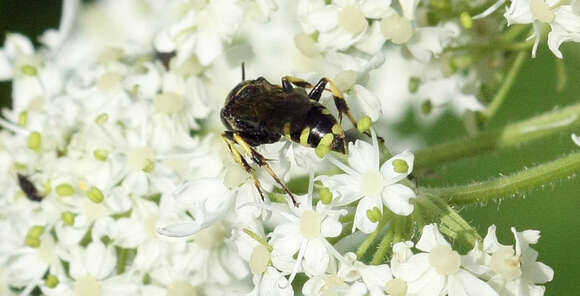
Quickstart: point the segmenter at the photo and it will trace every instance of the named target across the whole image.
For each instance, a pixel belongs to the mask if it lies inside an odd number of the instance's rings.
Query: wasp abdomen
[[[306,115],[305,119],[297,123],[288,123],[286,128],[286,135],[288,138],[288,131],[291,140],[307,147],[317,147],[321,144],[321,140],[326,137],[327,141],[330,143],[329,148],[334,151],[345,153],[344,133],[340,125],[330,113],[323,105],[317,103],[312,105],[312,107]]]

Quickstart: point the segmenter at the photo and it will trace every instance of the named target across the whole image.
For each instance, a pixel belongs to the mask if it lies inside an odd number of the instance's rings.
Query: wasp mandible
[[[247,159],[265,169],[292,199],[293,203],[297,205],[296,198],[270,167],[266,158],[256,151],[254,147],[263,144],[275,143],[283,137],[302,145],[316,148],[317,155],[321,157],[331,151],[346,154],[347,150],[344,131],[341,125],[343,114],[347,116],[356,128],[357,123],[350,112],[343,95],[333,82],[327,78],[323,78],[315,85],[297,77],[285,76],[281,79],[281,85],[272,84],[263,77],[259,77],[254,80],[245,80],[245,69],[242,63],[242,81],[231,90],[220,113],[221,119],[227,130],[221,135],[234,160],[249,173],[262,198],[264,198],[260,183]],[[338,121],[319,100],[325,90],[330,91],[338,111]],[[307,94],[306,87],[311,89]]]

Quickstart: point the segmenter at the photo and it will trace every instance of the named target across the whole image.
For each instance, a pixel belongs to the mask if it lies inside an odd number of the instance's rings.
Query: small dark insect
[[[251,175],[260,194],[264,198],[260,184],[251,167],[245,157],[249,157],[253,162],[267,171],[274,179],[290,196],[294,204],[297,204],[293,195],[270,167],[267,160],[253,148],[259,145],[277,142],[283,137],[309,147],[315,147],[317,154],[321,157],[331,151],[345,154],[347,150],[345,135],[340,123],[344,113],[356,128],[357,122],[351,114],[342,94],[331,80],[327,78],[323,78],[315,85],[297,77],[286,76],[281,79],[281,85],[272,84],[262,77],[252,80],[245,80],[244,66],[242,63],[242,81],[228,95],[220,115],[226,131],[221,135],[234,160]],[[324,105],[318,102],[325,90],[331,91],[336,106],[339,112],[338,122]],[[305,88],[311,88],[310,92],[306,93]],[[240,151],[235,144],[239,145]]]
[[[29,200],[38,202],[42,201],[43,197],[39,193],[37,189],[33,183],[26,176],[19,174],[17,174],[18,182],[20,188],[25,194]]]

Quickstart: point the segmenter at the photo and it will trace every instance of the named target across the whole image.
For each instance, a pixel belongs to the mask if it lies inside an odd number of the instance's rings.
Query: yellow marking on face
[[[321,114],[326,115],[330,115],[331,113],[328,109],[324,108],[323,110],[322,108]]]
[[[283,129],[285,137],[289,140],[291,140],[291,133],[290,135],[291,128],[291,124],[292,123],[288,122],[284,124],[284,131]]]
[[[238,96],[243,90],[249,86],[249,84],[246,84],[244,85],[236,92],[234,96]]]
[[[300,144],[306,146],[308,146],[308,141],[310,133],[310,127],[307,127],[303,129],[300,136]]]
[[[325,146],[330,147],[334,139],[334,135],[330,133],[329,133],[324,136],[323,137],[318,144],[318,146]]]
[[[332,126],[332,133],[336,135],[343,135],[344,132],[340,124],[337,123]]]

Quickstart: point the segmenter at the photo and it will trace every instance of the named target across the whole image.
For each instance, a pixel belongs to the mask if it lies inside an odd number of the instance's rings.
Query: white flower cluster
[[[548,46],[555,56],[562,60],[563,56],[559,48],[562,43],[569,41],[580,42],[580,1],[575,0],[569,1],[543,0],[513,0],[506,9],[504,16],[510,26],[516,24],[533,24],[534,32],[528,39],[535,39],[531,55],[535,57],[540,38],[544,30],[544,24],[550,25],[551,30],[548,35]],[[506,0],[500,0],[493,5],[481,14],[473,18],[481,18],[487,16],[505,4]]]
[[[367,265],[348,250],[338,251],[336,245],[379,230],[390,214],[408,218],[413,213],[417,187],[407,178],[413,171],[414,154],[406,150],[387,159],[383,156],[374,128],[370,142],[358,140],[348,146],[349,153],[344,160],[331,155],[319,160],[313,150],[285,140],[259,149],[272,163],[273,169],[284,179],[308,175],[308,193],[297,197],[299,206],[261,199],[251,178],[232,161],[220,138],[219,111],[229,90],[238,82],[240,61],[276,79],[292,71],[310,78],[332,76],[359,119],[365,113],[374,123],[401,117],[399,106],[407,106],[409,98],[429,97],[436,105],[451,103],[459,110],[484,108],[473,96],[463,92],[469,78],[459,73],[446,77],[436,59],[461,31],[455,23],[424,27],[416,14],[419,1],[398,1],[398,5],[378,0],[304,1],[279,3],[269,0],[118,1],[106,0],[82,7],[79,1],[66,0],[60,29],[47,31],[41,38],[42,46],[37,49],[24,35],[9,33],[0,52],[0,79],[12,81],[12,107],[2,110],[0,121],[0,180],[4,189],[0,199],[0,295],[292,295],[297,274],[307,277],[301,291],[305,295],[543,295],[541,284],[552,279],[552,269],[536,261],[537,253],[528,246],[539,241],[538,231],[515,232],[516,247],[499,245],[492,227],[484,243],[461,257],[431,223],[424,228],[419,243],[401,242],[393,246],[391,264]],[[267,192],[275,191],[271,178],[258,176]]]

